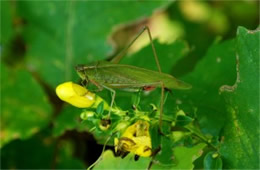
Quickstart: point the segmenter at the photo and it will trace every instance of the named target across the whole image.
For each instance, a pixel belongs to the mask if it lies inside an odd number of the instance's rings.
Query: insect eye
[[[85,67],[83,66],[85,65],[81,65],[80,63],[80,65],[76,65],[75,67],[76,71],[83,71]]]

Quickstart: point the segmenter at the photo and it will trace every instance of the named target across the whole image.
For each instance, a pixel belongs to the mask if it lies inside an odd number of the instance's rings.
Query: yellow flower
[[[92,93],[85,88],[79,85],[72,82],[66,82],[64,83],[59,85],[56,89],[56,93],[59,98],[64,101],[71,104],[72,105],[79,108],[83,108],[96,107],[103,99],[93,93]],[[105,102],[104,108],[105,110],[108,106],[106,102]]]
[[[119,155],[125,156],[124,155],[125,153],[130,152],[131,152],[139,156],[146,157],[147,157],[151,156],[152,152],[151,137],[150,138],[149,127],[149,123],[146,121],[140,120],[128,127],[121,137],[119,139],[117,138],[114,139],[115,148],[115,152]]]

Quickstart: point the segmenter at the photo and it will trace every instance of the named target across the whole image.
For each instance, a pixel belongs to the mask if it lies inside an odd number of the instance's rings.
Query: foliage
[[[243,1],[235,2],[179,1],[175,2],[157,1],[66,1],[62,2],[54,1],[1,1],[1,32],[0,41],[1,67],[1,127],[0,141],[1,153],[1,168],[23,169],[36,168],[85,169],[97,160],[94,169],[144,169],[148,168],[153,169],[259,169],[259,43],[258,14],[257,1]],[[81,109],[61,102],[55,93],[55,87],[67,81],[82,84],[74,68],[78,64],[84,64],[99,60],[108,60],[120,52],[138,33],[145,24],[149,26],[154,39],[154,43],[163,72],[170,74],[192,85],[192,90],[166,92],[162,128],[159,124],[160,88],[150,92],[131,92],[117,91],[114,106],[110,109],[111,94],[106,90],[96,93],[98,100],[94,106]],[[145,32],[130,49],[121,63],[153,70],[157,70],[148,37]],[[120,143],[123,136],[128,141],[132,140],[138,143],[127,150],[121,149],[130,153],[122,159],[114,151],[114,138]],[[134,154],[141,155],[140,146],[144,149],[149,138],[151,142],[152,155],[148,157],[140,157],[136,162]],[[142,119],[149,128],[136,129],[137,135],[126,131]],[[87,88],[95,92],[95,87],[91,86]],[[103,144],[108,150],[102,152]],[[112,119],[107,119],[110,111]],[[81,95],[85,94],[84,89]]]

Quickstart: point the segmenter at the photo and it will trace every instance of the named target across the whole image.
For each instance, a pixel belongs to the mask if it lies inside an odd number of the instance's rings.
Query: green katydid
[[[96,86],[101,90],[104,88],[112,92],[111,108],[114,102],[116,93],[114,89],[124,89],[134,91],[141,89],[146,90],[150,90],[160,86],[161,89],[160,112],[159,124],[161,128],[162,123],[163,105],[164,97],[164,93],[165,89],[178,89],[183,90],[192,88],[190,87],[192,86],[180,80],[179,80],[168,74],[162,73],[157,55],[154,46],[149,28],[146,25],[143,29],[131,42],[119,55],[115,57],[109,62],[103,61],[99,61],[91,65],[77,65],[76,70],[82,80],[93,83]],[[154,56],[158,69],[158,71],[154,71],[142,68],[129,65],[118,64],[124,55],[127,50],[138,38],[145,30],[147,30],[151,44]]]

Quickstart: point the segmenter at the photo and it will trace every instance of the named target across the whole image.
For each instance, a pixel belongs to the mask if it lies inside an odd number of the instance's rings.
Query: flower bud
[[[82,112],[80,116],[82,120],[86,120],[94,116],[95,113],[92,111],[84,111],[86,112]]]
[[[83,87],[77,84],[70,82],[66,82],[64,83],[59,85],[56,89],[56,93],[59,98],[64,101],[71,104],[72,105],[79,108],[86,108],[90,107],[95,103],[96,99],[96,95],[93,93],[92,93]]]
[[[85,88],[79,85],[72,82],[66,82],[62,84],[61,83],[58,87],[57,85],[56,92],[57,96],[62,100],[76,107],[81,108],[86,108],[93,107],[93,108],[97,107],[100,102],[104,101],[102,98],[93,93],[92,93]],[[104,102],[104,109],[107,110],[109,109],[108,103]]]

